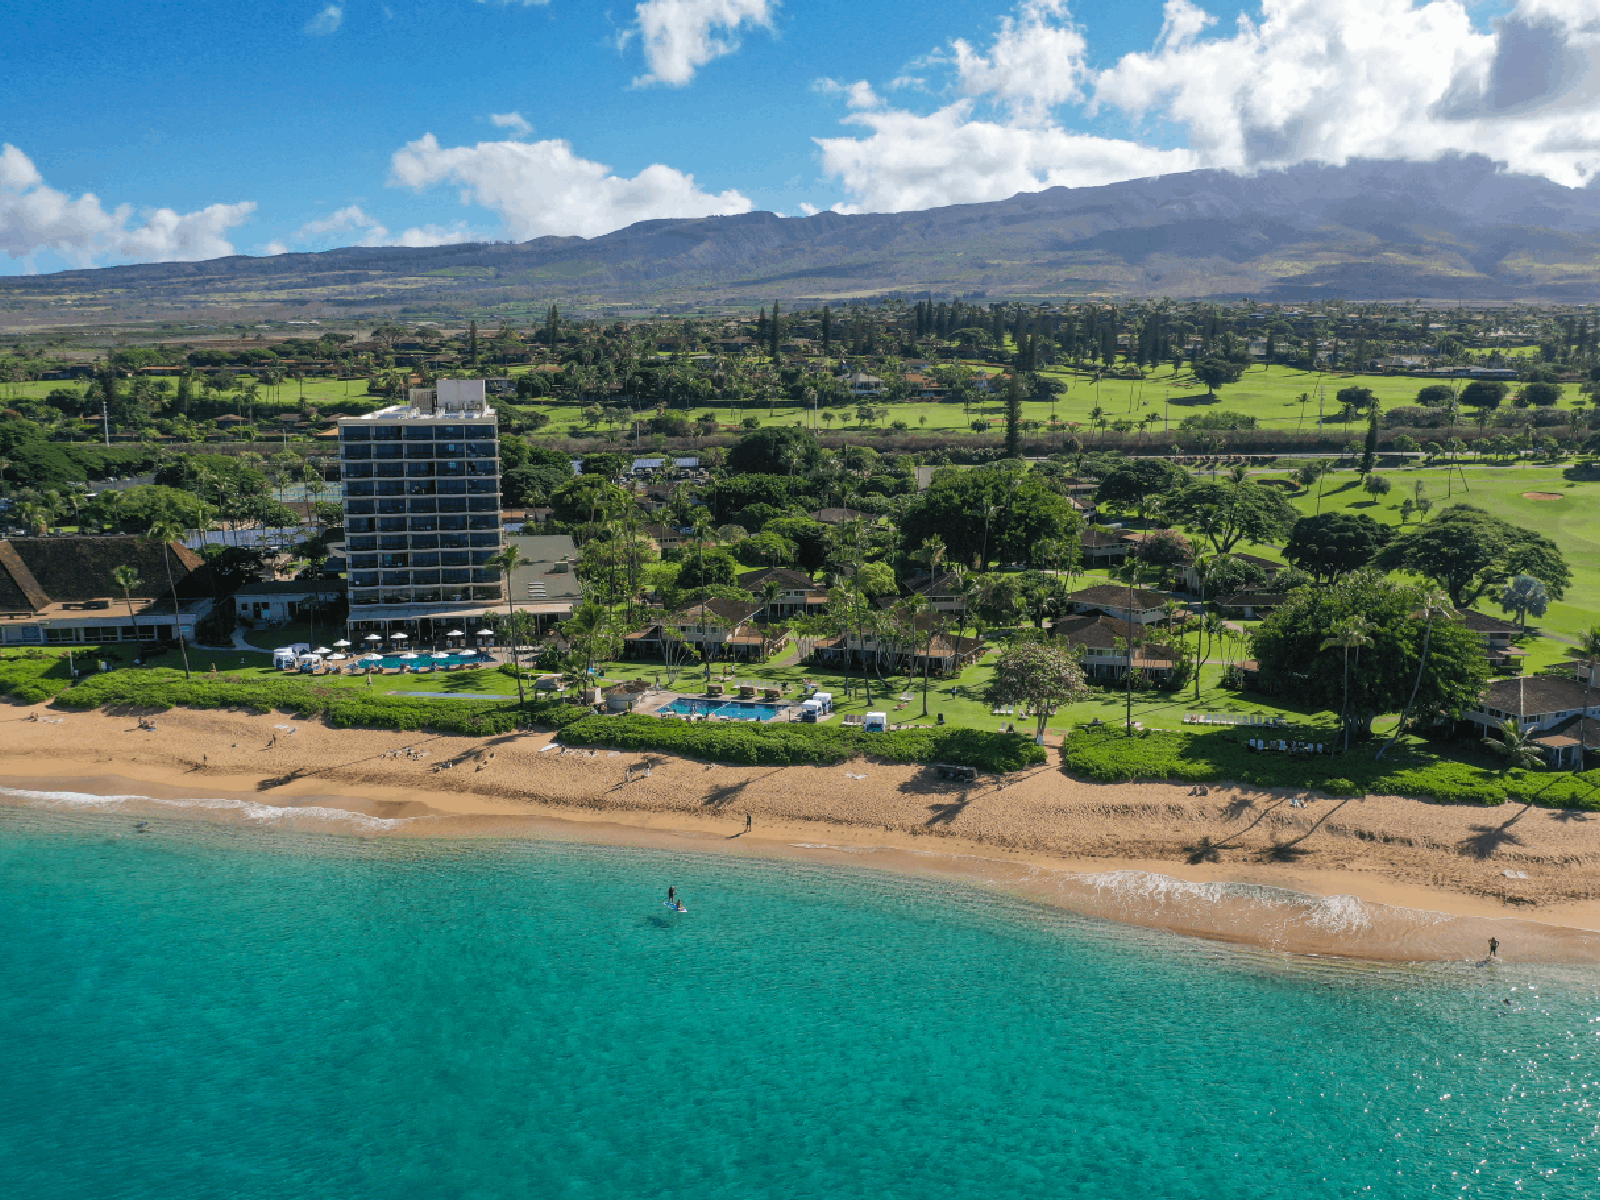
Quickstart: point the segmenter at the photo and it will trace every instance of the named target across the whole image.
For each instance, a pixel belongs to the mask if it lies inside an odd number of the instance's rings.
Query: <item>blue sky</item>
[[[819,209],[883,210],[992,199],[1057,183],[1075,187],[1205,165],[1254,170],[1309,158],[1414,157],[1475,150],[1575,186],[1600,167],[1595,127],[1600,26],[1592,0],[1520,0],[1515,7],[1464,6],[1456,0],[1273,0],[1244,7],[1161,0],[931,0],[913,5],[857,0],[650,0],[607,7],[569,0],[286,1],[250,8],[179,0],[139,6],[105,0],[10,0],[10,68],[0,158],[0,272],[368,244],[601,233],[645,217],[771,209],[796,217]]]

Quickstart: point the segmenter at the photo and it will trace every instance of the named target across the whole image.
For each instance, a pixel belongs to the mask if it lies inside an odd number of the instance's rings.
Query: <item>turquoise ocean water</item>
[[[0,1196],[13,1200],[664,1198],[1235,1197],[1599,1196],[1600,974],[1578,970],[1318,964],[1089,921],[950,884],[799,864],[555,843],[372,841],[175,821],[133,836],[130,818],[0,809]],[[660,898],[671,881],[692,911],[669,915]]]

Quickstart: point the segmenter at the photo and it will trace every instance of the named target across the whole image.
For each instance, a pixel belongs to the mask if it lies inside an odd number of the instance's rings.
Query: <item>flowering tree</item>
[[[1024,704],[1033,709],[1038,718],[1036,742],[1042,744],[1047,719],[1062,705],[1080,700],[1088,694],[1080,666],[1075,657],[1065,649],[1039,642],[1013,642],[999,657],[985,697],[993,704]]]

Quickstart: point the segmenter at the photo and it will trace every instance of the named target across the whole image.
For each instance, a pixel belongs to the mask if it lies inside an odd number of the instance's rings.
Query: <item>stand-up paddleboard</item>
[[[688,910],[680,904],[675,904],[670,901],[664,901],[664,906],[672,911],[680,913],[687,913]]]

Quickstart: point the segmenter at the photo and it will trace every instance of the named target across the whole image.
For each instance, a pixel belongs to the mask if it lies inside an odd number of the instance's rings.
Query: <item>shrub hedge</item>
[[[19,657],[0,660],[0,695],[8,696],[17,702],[29,704],[49,701],[71,686],[68,662],[64,657],[42,654],[36,657]]]
[[[829,723],[818,725],[750,722],[682,723],[646,716],[585,716],[562,730],[562,741],[574,745],[600,745],[639,751],[657,751],[740,765],[840,764],[858,753],[902,763],[946,762],[996,772],[1011,771],[1046,761],[1045,751],[1025,736],[944,726],[876,733]]]
[[[1150,731],[1131,738],[1111,729],[1081,728],[1068,735],[1062,750],[1063,766],[1072,773],[1103,782],[1166,779],[1200,783],[1231,782],[1261,786],[1313,789],[1338,794],[1381,793],[1432,798],[1447,803],[1497,805],[1510,801],[1549,807],[1600,811],[1600,769],[1583,772],[1499,771],[1412,750],[1397,760],[1374,762],[1375,746],[1369,746],[1345,756],[1309,758],[1248,751],[1235,731]]]
[[[496,734],[534,725],[557,730],[568,743],[678,754],[712,761],[749,765],[837,764],[861,753],[896,762],[947,762],[999,773],[1045,762],[1045,752],[1025,736],[952,727],[930,727],[874,734],[833,724],[683,723],[633,715],[597,716],[585,709],[558,702],[474,701],[376,695],[365,689],[333,687],[295,677],[234,678],[201,674],[187,681],[177,669],[122,670],[88,677],[69,689],[63,664],[60,678],[35,683],[60,660],[32,659],[0,663],[0,683],[20,699],[36,702],[54,697],[61,706],[85,710],[105,706],[132,706],[159,709],[181,707],[291,712],[299,719],[321,716],[337,728],[431,729],[470,736]],[[29,669],[15,668],[16,681],[2,669],[25,662]],[[23,695],[33,688],[48,688],[48,694]]]
[[[571,709],[556,705],[519,707],[515,701],[466,703],[442,699],[375,695],[365,689],[328,687],[291,678],[262,678],[234,681],[226,677],[198,676],[186,681],[181,671],[166,669],[118,671],[90,677],[56,697],[58,705],[86,710],[109,705],[127,705],[160,709],[175,707],[243,709],[257,713],[284,711],[303,719],[321,715],[334,727],[414,730],[426,727],[449,733],[480,735],[502,733],[533,724],[556,725],[572,719]]]

